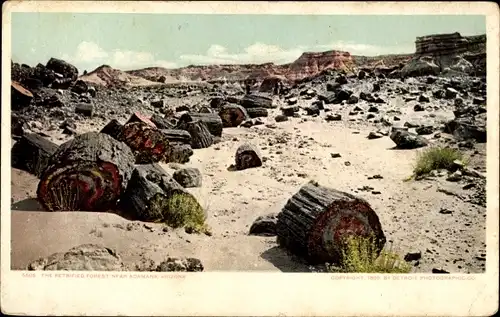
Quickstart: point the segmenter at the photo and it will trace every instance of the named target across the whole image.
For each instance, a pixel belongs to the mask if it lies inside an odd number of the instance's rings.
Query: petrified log
[[[243,144],[237,149],[235,157],[236,169],[239,170],[243,170],[249,168],[257,167],[262,166],[262,157],[258,148],[251,144],[247,143]]]
[[[129,119],[125,124],[136,122],[141,122],[146,124],[154,128],[158,127],[147,117],[138,112],[134,112]]]
[[[80,103],[82,104],[77,104],[75,108],[75,113],[85,115],[83,116],[92,117],[93,115],[93,106],[92,104]]]
[[[48,164],[50,158],[55,152],[58,146],[54,143],[45,138],[40,135],[31,132],[30,134],[24,135],[16,142],[12,148],[11,152],[12,162],[11,160],[12,167],[26,171],[38,177],[40,177]]]
[[[177,129],[161,129],[161,131],[169,141],[170,142],[176,142],[186,144],[191,144],[191,136],[189,132],[185,130]]]
[[[269,116],[268,115],[268,110],[265,108],[249,108],[248,107],[247,112],[250,118],[265,117]]]
[[[204,211],[194,196],[188,192],[169,175],[158,164],[138,165],[133,172],[127,188],[120,202],[121,207],[129,217],[138,220],[152,222],[163,222],[174,227],[178,227],[183,225],[188,214],[203,220],[204,216]]]
[[[175,125],[165,118],[162,117],[156,114],[155,114],[151,117],[150,121],[160,129],[172,129],[176,126]]]
[[[119,121],[115,119],[113,119],[99,132],[102,133],[107,134],[111,136],[116,140],[120,140],[121,132],[122,134],[123,125],[119,123]]]
[[[246,95],[241,99],[240,104],[244,107],[248,109],[249,108],[275,108],[272,98],[268,96],[262,95],[250,94],[252,95]]]
[[[129,146],[135,154],[137,164],[144,164],[158,162],[164,160],[169,163],[169,158],[172,153],[172,149],[166,136],[159,130],[143,122],[133,122],[124,125],[120,136],[120,140]]]
[[[187,130],[187,123],[194,121],[200,121],[205,124],[212,135],[221,137],[222,133],[223,125],[222,120],[218,114],[210,113],[185,113],[179,118],[179,122],[177,124],[177,128]]]
[[[106,211],[113,208],[126,187],[134,166],[134,156],[129,147],[106,134],[93,132],[77,135],[74,139],[59,146],[56,152],[51,156],[48,166],[40,179],[37,192],[38,199],[47,210],[54,211],[70,211],[75,210],[98,211]]]
[[[213,137],[204,122],[198,121],[186,122],[187,127],[186,129],[191,136],[191,145],[193,149],[207,148],[213,144]]]
[[[246,110],[242,106],[233,104],[225,104],[219,112],[219,115],[222,120],[223,127],[236,127],[240,125],[244,121],[249,119],[249,116]]]
[[[11,84],[11,100],[12,110],[18,110],[26,107],[30,105],[32,98],[33,100],[33,94],[18,83],[13,81]]]
[[[373,245],[377,254],[381,251],[386,241],[378,216],[372,209],[368,202],[354,195],[319,185],[315,181],[311,181],[306,184],[294,195],[288,201],[278,216],[276,229],[278,243],[292,252],[306,259],[310,263],[338,263],[342,261],[342,248],[347,238],[352,236],[372,239]]]
[[[281,109],[283,115],[288,116],[292,116],[296,113],[299,112],[300,108],[297,106],[283,106]]]

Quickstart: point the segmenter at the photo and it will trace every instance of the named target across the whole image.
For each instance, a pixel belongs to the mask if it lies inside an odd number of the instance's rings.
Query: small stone
[[[428,96],[424,94],[423,94],[419,96],[418,101],[421,102],[429,102],[430,100]]]
[[[433,274],[449,274],[449,272],[445,270],[433,268],[432,271]]]
[[[340,121],[342,120],[342,116],[339,114],[328,114],[325,118],[326,121]]]
[[[414,253],[409,252],[404,256],[404,260],[408,262],[420,260],[422,256],[421,252],[412,252]]]
[[[331,153],[331,157],[334,158],[340,158],[341,156],[341,154],[339,153]]]
[[[278,115],[275,117],[275,121],[277,122],[281,122],[288,121],[288,117],[284,115]]]
[[[376,139],[381,138],[384,136],[376,132],[370,132],[367,138],[370,139]]]
[[[423,106],[420,104],[416,104],[414,107],[414,111],[417,112],[423,111],[425,110]]]
[[[441,208],[439,212],[439,213],[444,214],[452,214],[453,212],[453,211],[448,209],[442,208]]]

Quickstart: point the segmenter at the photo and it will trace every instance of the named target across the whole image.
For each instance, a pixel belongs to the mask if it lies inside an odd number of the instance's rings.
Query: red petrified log
[[[49,158],[49,163],[39,182],[37,193],[38,199],[48,211],[73,211],[77,210],[94,211],[106,211],[115,207],[120,196],[124,192],[134,167],[134,156],[129,147],[106,134],[93,132],[89,132],[77,136],[73,139],[59,146],[58,150]]]
[[[129,146],[134,151],[136,158],[136,163],[139,164],[155,163],[164,160],[168,162],[168,158],[171,154],[172,149],[166,136],[159,130],[144,122],[140,122],[134,121],[123,126],[121,135],[120,136],[120,140]]]
[[[341,249],[343,244],[349,236],[364,237],[373,239],[376,253],[381,251],[386,241],[378,216],[366,201],[353,195],[320,185],[312,181],[303,186],[296,194],[292,196],[279,214],[276,228],[279,244],[297,255],[304,257],[310,264],[325,263],[340,263],[342,255]]]

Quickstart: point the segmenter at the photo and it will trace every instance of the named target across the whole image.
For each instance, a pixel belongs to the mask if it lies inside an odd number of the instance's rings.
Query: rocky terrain
[[[189,66],[181,69],[152,68],[125,72],[104,65],[83,76],[69,63],[57,59],[32,67],[12,63],[12,269],[67,269],[172,271],[279,270],[285,272],[324,271],[324,263],[336,258],[334,252],[318,246],[318,240],[326,243],[335,212],[357,214],[341,230],[368,229],[375,233],[380,244],[393,247],[417,273],[476,273],[485,271],[486,247],[486,77],[485,36],[463,37],[457,33],[416,38],[416,54],[373,57],[353,56],[346,52],[305,53],[291,64]],[[435,146],[456,148],[466,155],[467,163],[458,161],[453,170],[440,169],[408,181],[419,153]],[[171,205],[174,194],[203,211],[206,228],[176,227],[154,212]],[[283,83],[280,92],[268,81],[271,77]]]

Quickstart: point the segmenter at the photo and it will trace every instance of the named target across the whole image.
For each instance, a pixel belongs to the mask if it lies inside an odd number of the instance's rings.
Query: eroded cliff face
[[[336,69],[349,71],[353,69],[354,65],[353,59],[348,52],[334,51],[329,51],[317,53],[311,52],[304,53],[295,61],[289,64],[277,65],[272,63],[258,64],[226,65],[191,66],[175,69],[168,69],[155,67],[131,71],[127,71],[128,74],[144,78],[150,81],[162,82],[177,81],[186,81],[231,82],[243,82],[246,80],[251,80],[260,81],[269,76],[278,75],[285,77],[289,81],[293,81],[315,75],[326,69]]]
[[[331,69],[336,70],[342,70],[348,72],[353,71],[355,65],[352,57],[349,52],[337,51],[326,51],[328,52],[314,53],[310,52],[304,53],[295,61],[289,65],[284,76],[290,80],[297,80],[316,75],[325,70]]]
[[[413,76],[444,73],[457,74],[463,73],[467,74],[484,75],[486,70],[486,35],[470,36],[461,36],[460,33],[452,33],[448,34],[438,34],[419,37],[415,40],[416,51],[412,60],[406,66],[403,70],[403,76]]]

